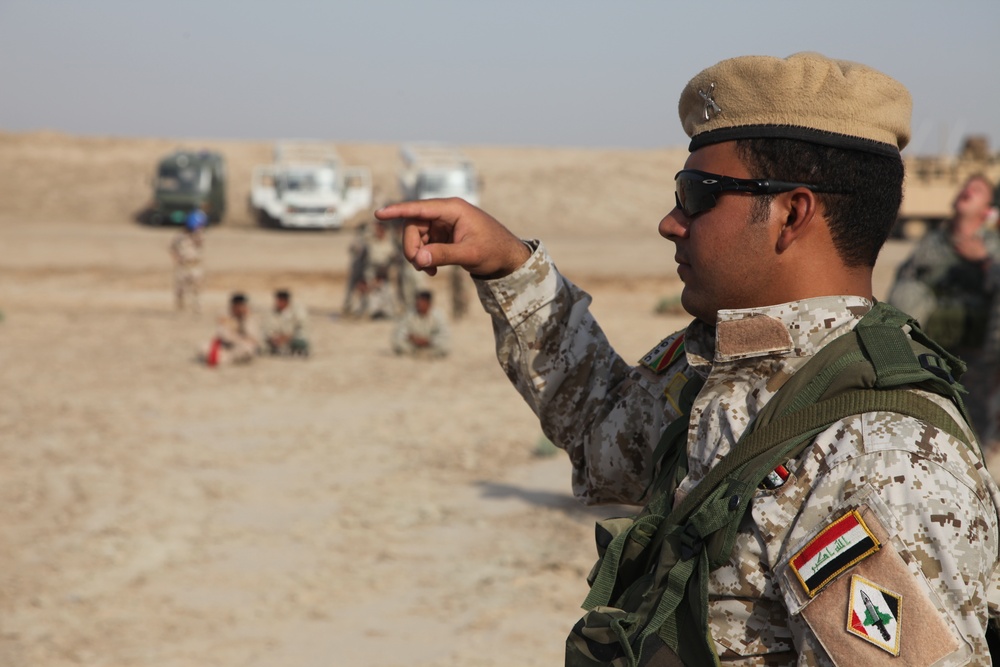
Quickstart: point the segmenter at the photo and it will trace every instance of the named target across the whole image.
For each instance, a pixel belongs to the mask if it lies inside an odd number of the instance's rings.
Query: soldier
[[[348,249],[349,257],[349,270],[344,302],[342,308],[343,316],[354,317],[362,315],[365,309],[365,294],[366,290],[365,279],[365,269],[367,261],[367,248],[368,224],[361,224],[357,229]]]
[[[261,351],[259,329],[251,313],[247,297],[242,293],[237,292],[231,295],[228,312],[219,317],[215,334],[201,354],[207,366],[250,363]]]
[[[426,273],[418,270],[408,263],[403,263],[399,268],[398,276],[399,286],[399,299],[404,313],[410,313],[415,311],[417,295],[422,292],[428,291],[429,285],[429,279]]]
[[[897,311],[873,301],[872,270],[901,202],[903,167],[899,151],[908,142],[911,99],[902,84],[864,65],[806,53],[783,59],[753,56],[724,60],[694,77],[682,92],[678,111],[692,151],[675,180],[675,207],[660,221],[659,234],[673,243],[684,307],[695,319],[685,330],[665,339],[633,367],[614,351],[589,310],[590,297],[558,272],[540,241],[520,241],[490,215],[458,200],[408,202],[381,209],[376,216],[406,218],[404,249],[407,259],[428,272],[454,263],[473,273],[480,298],[492,318],[500,362],[552,441],[570,453],[574,491],[584,502],[648,502],[638,518],[601,522],[597,535],[601,559],[583,617],[567,638],[567,665],[669,665],[690,664],[820,665],[903,664],[990,664],[985,628],[998,596],[998,489],[983,467],[974,436],[962,416],[948,371],[954,362],[929,341],[919,364],[914,349],[919,332]],[[851,391],[837,394],[849,360]],[[907,387],[906,378],[920,378],[922,393]]]
[[[452,268],[450,279],[451,283],[452,309],[451,313],[453,319],[457,321],[465,317],[468,311],[468,289],[467,285],[468,279],[466,275],[458,266]]]
[[[953,203],[953,217],[940,229],[930,231],[919,243],[911,256],[899,268],[888,302],[915,317],[929,335],[968,364],[969,369],[961,381],[968,391],[966,402],[977,432],[984,436],[988,428],[987,404],[994,384],[993,365],[984,353],[988,322],[995,294],[1000,284],[1000,234],[987,224],[992,216],[993,185],[982,175],[973,175],[965,182]]]
[[[450,340],[448,327],[444,319],[436,309],[432,309],[432,292],[424,290],[417,293],[414,311],[406,311],[399,321],[393,335],[393,349],[396,354],[424,354],[434,357],[442,357],[447,355],[450,349]]]
[[[360,314],[376,319],[388,318],[393,316],[396,310],[391,279],[393,270],[397,269],[400,261],[399,247],[391,237],[385,223],[381,221],[374,222],[371,235],[366,238],[363,252],[364,267],[360,292],[362,298]]]
[[[265,338],[270,354],[308,356],[310,348],[307,333],[307,315],[305,309],[298,303],[292,303],[290,291],[285,289],[278,289],[274,295],[274,306],[267,321]]]
[[[201,282],[203,278],[203,270],[201,265],[203,245],[203,229],[207,223],[207,217],[201,209],[194,209],[186,219],[184,229],[175,236],[170,245],[169,250],[175,264],[174,279],[175,302],[177,310],[183,311],[187,304],[195,314],[200,312],[199,294]]]

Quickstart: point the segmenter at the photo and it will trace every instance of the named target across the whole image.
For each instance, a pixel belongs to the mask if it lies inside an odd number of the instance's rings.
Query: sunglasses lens
[[[689,217],[708,210],[715,206],[716,202],[714,184],[704,184],[704,178],[696,174],[689,174],[682,172],[675,179],[675,197],[677,204],[684,212]]]

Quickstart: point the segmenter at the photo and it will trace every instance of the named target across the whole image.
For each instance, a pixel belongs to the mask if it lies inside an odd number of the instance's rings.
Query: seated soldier
[[[203,351],[202,358],[208,366],[249,363],[260,351],[260,337],[258,328],[251,315],[247,297],[240,292],[232,294],[228,312],[219,317],[216,333]]]
[[[274,295],[275,300],[273,309],[267,321],[265,339],[271,354],[309,356],[309,344],[306,332],[307,316],[305,309],[298,303],[292,304],[290,292],[284,289],[276,291]]]
[[[399,321],[393,336],[393,349],[396,354],[425,354],[430,356],[439,357],[447,355],[449,351],[449,332],[446,322],[437,310],[432,310],[432,293],[428,291],[421,291],[416,295],[415,310],[406,313]]]

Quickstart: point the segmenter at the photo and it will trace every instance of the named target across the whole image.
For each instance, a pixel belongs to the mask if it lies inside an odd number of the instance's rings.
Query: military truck
[[[185,151],[179,150],[159,160],[153,182],[153,202],[148,215],[149,222],[154,225],[173,224],[183,224],[191,211],[203,205],[210,223],[222,222],[226,207],[226,171],[223,157],[219,153],[208,151]]]
[[[444,144],[419,143],[403,144],[400,150],[400,157],[405,165],[398,175],[399,186],[403,200],[426,199],[448,197],[459,197],[476,206],[480,203],[481,182],[471,161],[455,148]]]
[[[356,214],[371,207],[373,198],[372,176],[369,169],[362,167],[345,167],[332,144],[319,142],[284,141],[275,145],[273,164],[256,166],[253,171],[250,192],[250,209],[262,226],[289,228],[339,229]]]
[[[1000,155],[990,153],[988,139],[984,136],[973,135],[965,138],[957,156],[913,156],[905,159],[906,178],[904,186],[904,194],[893,236],[905,238],[917,238],[951,218],[953,213],[952,206],[959,189],[968,177],[974,174],[982,174],[995,183],[1000,179]]]

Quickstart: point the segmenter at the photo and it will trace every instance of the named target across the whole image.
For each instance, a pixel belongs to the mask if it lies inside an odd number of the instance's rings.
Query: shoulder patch
[[[672,340],[668,338],[641,359],[640,364],[650,369],[655,373],[661,373],[666,369],[684,353],[684,333],[682,332]]]
[[[789,562],[789,567],[793,571],[809,597],[813,597],[827,584],[844,571],[880,549],[880,544],[857,511],[851,510],[830,524],[804,546]]]
[[[902,596],[886,589],[859,575],[852,575],[848,612],[847,631],[871,643],[895,656],[899,656],[902,603]]]
[[[812,539],[790,561],[783,576],[783,587],[794,587],[800,595],[807,566],[800,561],[797,566],[792,562],[811,551],[816,558],[840,538],[829,539],[835,532],[848,528],[842,535],[852,543],[863,543],[870,540],[880,546],[849,566],[850,571],[821,584],[821,591],[809,597],[799,612],[835,665],[863,665],[873,667],[901,665],[920,667],[967,664],[973,653],[972,648],[922,572],[912,569],[904,559],[905,547],[896,536],[891,536],[873,506],[866,504],[847,512]],[[838,554],[824,559],[824,563],[847,558]],[[862,535],[850,536],[863,525]],[[880,504],[876,496],[868,500]]]

